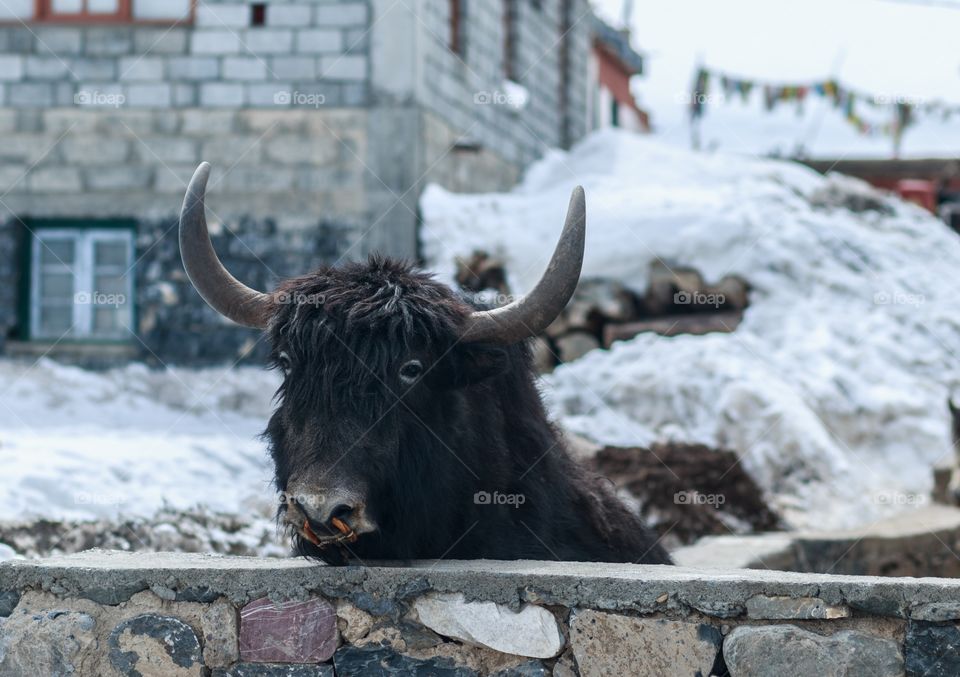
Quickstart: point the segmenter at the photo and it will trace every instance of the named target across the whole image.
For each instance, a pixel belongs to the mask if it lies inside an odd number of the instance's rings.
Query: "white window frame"
[[[30,339],[66,339],[100,341],[128,339],[131,329],[123,326],[113,333],[93,333],[93,311],[96,304],[77,302],[77,294],[87,294],[87,298],[99,290],[93,289],[96,270],[94,256],[95,244],[102,242],[123,242],[126,246],[126,260],[122,276],[125,282],[124,291],[129,323],[133,322],[134,315],[133,256],[133,232],[125,228],[80,228],[38,228],[31,239],[30,329]],[[46,241],[68,239],[74,241],[74,261],[67,268],[73,275],[72,327],[63,335],[44,333],[41,326],[42,288],[42,275],[43,271],[42,254]],[[64,264],[58,264],[61,270]]]

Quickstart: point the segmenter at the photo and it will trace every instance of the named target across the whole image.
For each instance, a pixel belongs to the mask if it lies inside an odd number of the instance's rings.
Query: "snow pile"
[[[44,359],[35,364],[0,359],[0,522],[38,517],[73,520],[154,515],[159,509],[188,509],[200,507],[214,511],[271,519],[276,495],[270,483],[272,470],[263,442],[257,438],[265,426],[279,378],[273,373],[258,368],[150,370],[139,363],[103,372],[91,372]]]
[[[751,306],[736,333],[667,338],[645,335],[561,367],[545,381],[555,415],[569,428],[601,443],[637,445],[657,440],[696,442],[732,449],[790,523],[798,527],[842,527],[863,523],[920,502],[931,486],[931,465],[951,455],[946,397],[959,381],[957,351],[960,347],[960,296],[955,278],[960,268],[960,239],[932,215],[843,177],[824,178],[795,164],[719,154],[693,154],[624,132],[606,131],[592,135],[570,153],[554,152],[531,168],[521,186],[507,194],[455,195],[431,185],[422,198],[424,252],[444,281],[453,280],[453,257],[483,248],[506,261],[514,292],[527,291],[544,269],[561,226],[571,188],[580,182],[588,195],[588,231],[583,276],[614,277],[642,293],[651,260],[695,266],[712,282],[729,273],[740,274],[752,284]]]

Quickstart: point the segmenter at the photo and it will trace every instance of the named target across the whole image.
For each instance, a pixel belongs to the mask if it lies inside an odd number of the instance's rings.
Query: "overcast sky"
[[[633,44],[647,56],[647,71],[636,87],[642,105],[651,110],[658,134],[672,143],[689,145],[686,100],[697,60],[711,67],[746,77],[786,82],[822,79],[833,76],[849,86],[874,95],[942,100],[960,106],[960,0],[952,8],[917,2],[884,0],[671,0],[663,2],[635,0],[632,21]],[[889,155],[892,144],[889,139],[862,137],[838,111],[810,100],[800,116],[793,106],[785,105],[771,115],[763,113],[758,96],[750,106],[734,102],[712,105],[703,122],[703,138],[708,145],[748,152],[791,151],[800,143],[813,155],[824,157]],[[947,121],[925,119],[905,134],[903,145],[904,156],[960,155],[960,114]],[[618,25],[623,0],[592,0],[599,14]],[[863,117],[877,123],[887,122],[889,114],[863,107]]]

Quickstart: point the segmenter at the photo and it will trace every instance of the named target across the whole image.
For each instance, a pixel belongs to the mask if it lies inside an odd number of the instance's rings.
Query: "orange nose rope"
[[[303,526],[303,534],[308,540],[314,544],[322,547],[319,539],[309,526],[309,521],[305,519]]]
[[[305,519],[303,526],[303,535],[312,543],[322,548],[328,545],[345,541],[352,543],[357,542],[358,536],[354,530],[347,524],[338,518],[334,517],[331,522],[336,529],[341,532],[341,535],[332,540],[322,541],[320,539],[311,528],[308,520]]]
[[[352,543],[356,541],[358,537],[357,535],[351,527],[343,521],[336,517],[331,518],[332,524],[341,532],[347,541]]]

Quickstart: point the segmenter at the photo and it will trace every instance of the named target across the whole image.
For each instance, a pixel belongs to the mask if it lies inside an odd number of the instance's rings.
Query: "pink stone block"
[[[274,604],[269,598],[262,598],[248,604],[241,610],[239,646],[241,660],[250,662],[317,663],[329,660],[336,649],[337,639],[336,615],[334,607],[323,599],[315,598],[304,601],[291,601]]]

